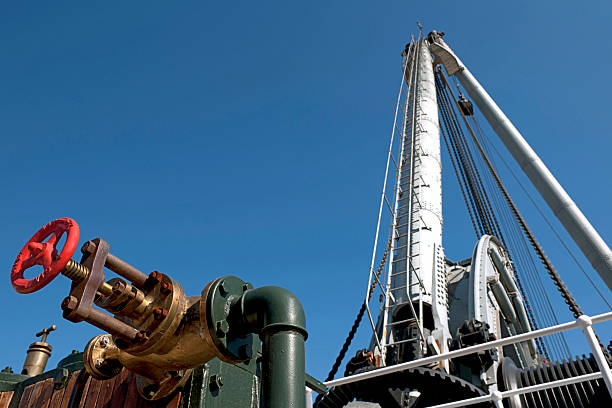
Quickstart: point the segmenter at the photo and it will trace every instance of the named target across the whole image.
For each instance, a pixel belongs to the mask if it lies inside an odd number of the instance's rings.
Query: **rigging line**
[[[548,258],[543,249],[537,240],[516,206],[514,202],[509,195],[497,173],[489,163],[490,171],[496,180],[499,188],[506,199],[506,200],[527,238],[536,252],[561,294],[576,318],[583,314],[580,308],[565,285],[560,276]],[[485,154],[481,146],[480,148],[481,154]],[[487,157],[485,161],[491,163]],[[479,142],[476,144],[480,146]]]
[[[483,222],[481,214],[477,209],[475,202],[474,204],[473,192],[469,187],[463,167],[460,164],[460,159],[455,145],[451,137],[451,131],[448,125],[448,121],[446,119],[443,104],[439,104],[440,115],[442,118],[442,127],[440,127],[446,138],[447,134],[449,140],[445,139],[445,140],[449,154],[453,163],[453,166],[459,182],[460,186],[462,186],[462,192],[467,191],[463,198],[467,195],[466,205],[468,206],[468,210],[470,214],[474,211],[475,216],[472,221],[476,220],[475,227],[477,238],[483,235],[484,228],[482,224]],[[439,90],[437,86],[437,91],[439,96]],[[463,185],[466,187],[464,191]],[[455,167],[455,161],[457,164]],[[457,167],[459,170],[457,173]]]
[[[381,222],[383,202],[386,198],[386,185],[390,161],[392,154],[394,136],[397,120],[397,116],[401,100],[402,90],[404,82],[404,78],[408,63],[408,58],[404,65],[394,120],[394,125],[390,142],[382,193],[374,245],[371,265],[370,268],[371,272],[369,277],[372,277],[373,268]],[[367,307],[367,300],[363,303],[357,315],[346,339],[328,375],[326,381],[333,379],[344,358],[360,324]],[[393,235],[391,231],[388,239],[387,246],[375,275],[375,280],[380,285],[379,278],[387,259],[393,239]],[[375,285],[370,279],[367,299],[369,299],[373,293]],[[374,335],[376,338],[375,329],[373,326]],[[412,43],[410,48],[414,48]]]
[[[476,201],[474,202],[478,205],[478,209],[481,216],[484,214],[484,209],[482,206],[482,200],[476,185],[477,181],[472,170],[470,163],[466,161],[466,153],[464,147],[460,142],[459,130],[455,121],[451,120],[451,116],[450,114],[451,108],[448,103],[448,100],[441,85],[441,81],[437,84],[440,88],[440,98],[443,111],[443,120],[450,123],[451,127],[453,129],[453,143],[457,146],[461,159],[462,167],[466,170],[464,170],[468,176],[468,181],[471,181],[472,185],[470,187]],[[486,232],[490,232],[490,221],[487,217],[483,223],[486,227]]]
[[[524,245],[524,238],[517,228],[515,219],[509,212],[509,210],[499,190],[495,187],[490,187],[494,193],[493,195],[498,209],[503,218],[504,229],[505,229],[508,235],[510,246],[510,251],[515,253],[520,257],[516,259],[515,268],[517,269],[517,273],[521,270],[528,272],[527,268],[532,271],[531,276],[535,273],[535,266],[532,262],[533,267],[529,268],[529,263],[525,264],[525,258],[526,256],[531,258],[531,253]],[[495,185],[492,177],[489,173],[488,175],[487,180],[490,186]],[[546,320],[550,322],[549,314],[546,314]],[[540,297],[533,296],[539,303]],[[517,241],[520,241],[522,245],[517,247]],[[541,319],[544,323],[545,319]],[[549,356],[546,357],[550,360]]]
[[[441,114],[444,126],[450,126],[450,129],[454,135],[452,144],[454,149],[459,149],[460,143],[458,140],[460,136],[456,134],[460,132],[457,129],[457,121],[453,124],[449,125],[450,120],[448,113],[450,109],[447,105],[448,97],[441,96],[439,97]],[[485,200],[485,196],[479,193],[479,191],[472,185],[470,188],[470,192],[474,195],[474,199],[477,205],[475,206],[474,210],[478,213],[486,227],[486,232],[492,235],[491,218],[484,214],[487,209],[483,203]],[[468,163],[463,162],[462,170],[469,174],[472,172]],[[482,183],[480,180],[476,179],[476,175],[472,174],[474,184],[478,183]],[[439,92],[440,92],[441,84],[439,78],[437,83]],[[495,234],[503,240],[503,235],[499,234]],[[484,189],[483,185],[478,187],[482,190]],[[464,153],[464,157],[468,157],[466,153]],[[475,166],[474,162],[472,161],[471,165]],[[534,328],[538,326],[533,323]],[[500,229],[499,224],[496,229]],[[463,152],[465,148],[466,147],[462,147]],[[542,349],[541,345],[538,349]],[[484,220],[486,216],[487,221]],[[485,224],[489,222],[488,226]],[[527,298],[523,295],[525,299]]]
[[[489,189],[492,193],[492,197],[494,206],[500,217],[501,224],[504,235],[508,238],[508,243],[507,247],[509,252],[510,259],[512,259],[511,253],[515,252],[514,236],[509,220],[513,220],[505,203],[499,192],[495,187],[494,182],[489,174],[485,172],[485,180]],[[540,354],[545,356],[549,361],[550,357],[548,354],[548,347],[542,343],[542,339],[538,338],[536,341],[537,349]],[[519,270],[523,267],[518,263],[514,263],[515,274],[519,274]],[[537,327],[537,325],[532,325],[533,327]],[[533,320],[533,315],[530,319]]]
[[[415,194],[413,186],[414,170],[415,165],[414,161],[415,153],[416,123],[418,103],[418,87],[416,86],[420,77],[418,69],[414,73],[414,77],[412,107],[412,115],[410,119],[411,128],[410,151],[410,157],[409,161],[410,165],[409,175],[408,202],[408,225],[407,230],[410,231],[407,237],[408,250],[406,251],[407,259],[407,266],[413,267],[412,262],[412,227],[413,219],[412,208],[414,199],[419,199]],[[421,319],[417,316],[412,302],[408,302],[415,321],[422,342],[425,338]],[[421,59],[420,53],[423,45],[423,41],[419,40],[417,48],[418,55],[415,58],[415,69],[419,66]],[[402,195],[398,192],[395,211],[394,228],[398,227],[396,223],[397,219],[399,200]],[[406,284],[408,284],[412,275],[410,268],[406,268]],[[405,159],[404,154],[405,149],[402,147],[402,163]],[[401,189],[400,180],[398,180],[398,189]],[[406,296],[410,297],[409,291]],[[392,278],[389,275],[389,281]]]
[[[485,153],[482,148],[478,140],[475,136],[473,131],[470,126],[462,112],[463,119],[465,124],[469,131],[472,136],[473,141],[478,148],[485,163],[489,169],[489,171],[495,179],[499,189],[505,196],[509,206],[511,207],[516,216],[517,220],[521,222],[520,218],[522,218],[516,207],[511,200],[506,190],[494,169]],[[454,95],[447,82],[446,84],[447,88],[453,97],[456,104],[458,103],[454,96]],[[542,258],[543,251],[540,246],[540,248],[534,247],[540,256]],[[550,262],[546,263],[544,258],[542,259],[544,263],[548,270],[550,266]],[[550,305],[550,301],[547,298],[547,300]],[[523,220],[522,224],[526,224]],[[529,235],[527,231],[526,230],[526,234]],[[534,261],[529,258],[532,262]],[[554,314],[554,310],[552,313]],[[552,312],[552,305],[551,310]]]
[[[484,210],[494,235],[500,235],[499,226],[495,217],[495,215],[490,206],[490,202],[487,195],[486,191],[482,185],[481,177],[475,164],[473,156],[468,146],[463,130],[459,124],[454,105],[450,103],[450,99],[446,89],[443,89],[443,96],[451,113],[451,118],[459,131],[458,138],[461,148],[465,151],[465,155],[467,159],[467,164],[471,171],[475,173],[476,187],[479,194],[484,204]],[[499,234],[495,234],[496,231]]]
[[[449,121],[453,132],[452,139],[459,153],[460,161],[465,173],[467,174],[467,179],[469,183],[469,187],[474,197],[474,201],[477,210],[481,218],[485,234],[495,235],[491,218],[484,202],[485,201],[479,185],[480,183],[479,179],[473,170],[468,153],[461,141],[461,130],[458,126],[457,122],[452,119],[451,107],[448,103],[448,99],[441,88],[443,116],[443,121]]]
[[[483,201],[488,199],[486,195],[480,195],[476,198],[479,200]],[[444,102],[444,98],[440,98],[442,103],[443,104],[441,109],[448,109],[448,107],[445,108]],[[482,183],[479,176],[477,179],[476,176],[473,176],[477,183]],[[495,225],[498,231],[501,231],[499,224],[496,221],[494,225]],[[479,188],[482,192],[487,190],[484,190],[484,185],[480,185]],[[448,121],[448,117],[444,115],[443,120]],[[503,239],[503,235],[499,234],[495,234],[498,236],[502,239]],[[492,211],[490,203],[488,203],[488,208]],[[540,344],[538,348],[538,349],[542,351],[542,347]],[[475,163],[473,160],[471,165],[475,167]],[[466,168],[465,172],[470,171],[469,168]],[[528,307],[529,304],[526,298],[525,299]],[[534,322],[533,326],[537,328],[537,326]],[[482,203],[480,208],[487,208],[482,206]],[[457,123],[455,123],[455,126],[457,126]],[[464,143],[466,143],[464,138]],[[533,319],[533,314],[532,316],[532,321]],[[467,155],[466,153],[466,157],[468,157]],[[444,111],[443,114],[445,113]]]
[[[521,245],[516,249],[522,258],[522,261],[516,265],[519,269],[523,269],[528,272],[529,270],[531,275],[536,277],[538,285],[536,289],[541,288],[541,292],[546,296],[545,300],[551,310],[543,309],[545,318],[543,321],[550,322],[557,322],[558,320],[547,295],[547,291],[544,288],[540,278],[536,271],[537,269],[533,260],[533,253],[527,247],[524,235],[519,230],[516,221],[512,215],[511,218],[514,221],[509,224],[512,234],[519,237],[518,240]],[[566,352],[559,355],[565,357],[569,355],[569,351],[567,345],[564,334],[560,333],[550,337],[547,341],[553,341],[560,347]],[[508,213],[508,207],[504,205],[504,213]],[[498,196],[502,194],[496,189],[498,192]],[[529,261],[525,264],[525,259]],[[485,144],[484,146],[485,150],[487,150]],[[540,300],[540,298],[535,299]]]
[[[533,319],[533,314],[531,315],[532,319],[532,322],[534,327],[538,327],[537,326],[535,323],[535,319]],[[523,292],[523,296],[525,299],[527,306],[529,306],[529,304],[526,297],[524,295],[524,289]],[[500,229],[500,228],[497,222],[494,223],[498,225],[496,225],[498,230]],[[500,237],[500,239],[504,240],[503,233]],[[518,277],[517,275],[517,279],[518,281]],[[452,95],[452,90],[451,93]],[[456,100],[455,101],[456,103]],[[489,205],[490,207],[490,204]]]
[[[546,291],[543,286],[532,257],[532,253],[527,247],[525,238],[522,234],[517,232],[518,242],[520,242],[520,246],[516,247],[516,244],[512,244],[518,252],[520,262],[516,265],[519,270],[522,269],[534,276],[536,280],[536,286],[534,289],[542,293],[545,301],[545,305],[541,306],[543,311],[542,320],[544,322],[557,322],[558,319],[553,309]],[[549,340],[555,342],[561,349],[565,349],[566,353],[561,353],[560,355],[568,356],[569,350],[563,334],[555,334],[556,338]],[[516,229],[516,220],[512,217],[513,220],[510,231],[514,232]],[[539,304],[541,302],[539,297],[534,297]],[[545,307],[546,303],[548,303],[548,308]]]
[[[483,149],[480,143],[476,137],[464,116],[465,123],[472,137],[490,171],[491,175],[495,178],[498,187],[504,196],[521,227],[529,240],[546,268],[561,292],[566,301],[570,301],[570,310],[578,317],[575,313],[582,314],[580,308],[572,297],[552,264],[546,255],[543,249],[537,241],[533,233],[518,210],[502,182]]]
[[[404,78],[408,64],[408,58],[407,58],[403,68],[402,79],[400,86],[400,90],[396,106],[394,120],[394,126],[391,135],[387,160],[380,203],[379,207],[379,211],[372,256],[371,260],[370,271],[373,272],[374,264],[376,256],[376,249],[378,245],[378,240],[382,215],[382,211],[384,203],[386,200],[386,189],[389,170],[391,155],[392,157],[392,151],[398,112],[404,83]]]
[[[491,146],[496,154],[513,177],[527,197],[534,206],[540,215],[569,255],[584,275],[606,305],[612,310],[612,306],[606,299],[592,279],[588,274],[566,243],[540,208],[513,171],[507,162],[506,162],[492,143]],[[474,118],[473,120],[480,129],[480,124]]]
[[[449,147],[447,138],[445,133],[442,127],[440,127],[441,132],[443,136],[444,141],[456,176],[458,181],[463,198],[470,217],[471,222],[473,226],[475,234],[477,239],[479,238],[478,229],[475,222],[472,212],[467,200],[463,185],[459,177],[459,174],[456,167],[455,162]]]

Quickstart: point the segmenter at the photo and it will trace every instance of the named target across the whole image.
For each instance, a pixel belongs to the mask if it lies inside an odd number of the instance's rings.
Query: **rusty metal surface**
[[[88,377],[81,386],[81,390],[76,390],[78,376],[82,375],[80,370],[73,373],[66,387],[58,390],[54,389],[53,379],[49,378],[26,387],[18,406],[20,408],[68,408],[71,398],[75,400],[72,406],[82,408],[119,408],[123,407],[146,408],[178,408],[182,393],[176,393],[161,401],[149,402],[140,396],[137,387],[136,376],[128,370],[123,369],[120,374],[110,380],[98,380]],[[0,393],[0,408],[8,408],[13,392]]]
[[[135,268],[119,258],[109,253],[106,259],[106,267],[121,276],[132,282],[137,288],[143,289],[148,276],[139,270]]]
[[[90,271],[89,275],[82,281],[73,283],[70,294],[62,303],[65,318],[73,322],[79,322],[84,320],[114,335],[129,341],[133,340],[138,335],[138,330],[123,322],[116,319],[93,307],[93,303],[96,298],[100,286],[105,283],[105,276],[104,269],[110,246],[107,242],[101,239],[97,239],[93,241],[96,244],[94,253],[85,252],[81,264]]]
[[[86,320],[89,316],[98,287],[103,283],[105,278],[104,269],[104,263],[109,250],[109,244],[101,239],[97,239],[97,249],[95,253],[91,254],[86,254],[81,261],[81,264],[89,269],[90,273],[86,280],[72,284],[70,295],[75,297],[78,301],[77,305],[73,308],[66,308],[64,316],[67,319],[74,322],[78,322],[82,320]]]

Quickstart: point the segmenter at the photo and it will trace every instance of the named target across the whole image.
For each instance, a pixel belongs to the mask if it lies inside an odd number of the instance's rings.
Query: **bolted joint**
[[[136,334],[134,340],[135,343],[144,343],[148,341],[149,339],[148,335],[146,331],[141,331],[137,333]]]
[[[155,307],[152,312],[155,320],[161,320],[165,319],[168,315],[168,310],[159,307]]]
[[[171,294],[173,290],[173,286],[172,283],[168,282],[163,282],[160,287],[160,291],[162,295],[167,296]]]
[[[162,275],[161,273],[157,271],[152,271],[148,276],[143,285],[146,290],[150,290],[151,289],[160,283],[162,279]]]
[[[72,311],[77,307],[78,303],[78,299],[74,296],[68,296],[62,301],[61,305],[61,309],[68,312]]]
[[[229,330],[229,325],[227,321],[228,320],[221,320],[216,322],[216,333],[217,337],[221,338],[225,337]]]

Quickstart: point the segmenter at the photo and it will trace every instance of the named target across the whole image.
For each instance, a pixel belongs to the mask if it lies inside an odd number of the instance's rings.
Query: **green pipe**
[[[245,330],[258,334],[263,343],[262,380],[262,408],[305,408],[305,352],[304,343],[307,337],[305,315],[302,305],[294,294],[284,288],[269,286],[256,289],[247,290],[236,304],[239,308],[233,316],[239,316],[239,324]]]

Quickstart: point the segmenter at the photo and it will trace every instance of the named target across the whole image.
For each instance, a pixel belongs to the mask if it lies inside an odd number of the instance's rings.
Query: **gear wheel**
[[[602,379],[598,379],[525,394],[521,396],[515,396],[508,399],[509,408],[519,408],[546,407],[556,408],[575,407],[607,407],[612,406],[612,401],[604,383]],[[522,370],[517,368],[509,358],[503,359],[500,382],[504,390],[510,390],[596,372],[600,371],[592,355],[581,357],[544,364]]]
[[[433,369],[419,367],[389,374],[331,388],[316,404],[316,408],[340,408],[345,406],[354,399],[378,403],[383,408],[399,408],[401,403],[398,399],[398,395],[407,390],[416,390],[420,392],[420,396],[413,407],[423,407],[485,395],[483,391],[458,377]],[[480,404],[473,407],[488,407],[490,404]],[[359,370],[357,373],[361,372],[372,371],[372,368]]]

